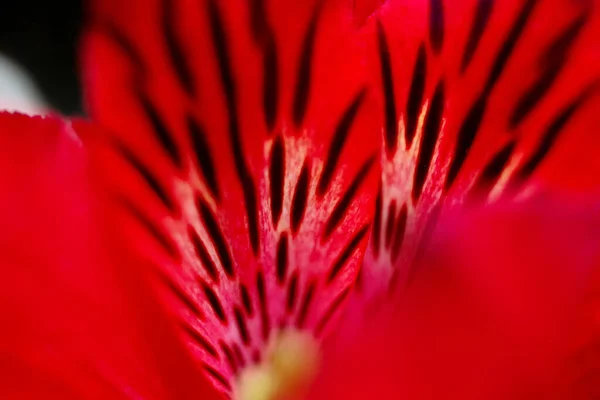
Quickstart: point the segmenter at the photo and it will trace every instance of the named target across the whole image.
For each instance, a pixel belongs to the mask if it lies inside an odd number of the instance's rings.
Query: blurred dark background
[[[82,114],[82,108],[78,74],[76,49],[80,32],[82,19],[82,0],[0,0],[0,52],[14,60],[30,73],[47,101],[52,106],[65,114]]]

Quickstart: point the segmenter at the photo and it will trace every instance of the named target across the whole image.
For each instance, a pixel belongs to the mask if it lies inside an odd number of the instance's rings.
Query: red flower
[[[9,396],[172,398],[217,398],[224,394],[246,399],[271,399],[305,395],[309,398],[470,398],[596,395],[593,376],[599,369],[597,310],[598,230],[597,205],[582,206],[575,197],[595,198],[600,188],[596,112],[598,108],[598,8],[595,2],[466,0],[458,2],[428,1],[349,2],[344,0],[288,2],[262,0],[100,1],[90,4],[90,28],[83,45],[84,79],[94,126],[3,115],[3,171],[8,171],[2,207],[3,300],[2,370]],[[349,311],[325,347],[320,367],[318,345],[330,332],[346,306]],[[548,194],[568,201],[557,206],[535,198]],[[25,141],[7,136],[17,131],[36,137]],[[364,318],[378,311],[373,322]]]

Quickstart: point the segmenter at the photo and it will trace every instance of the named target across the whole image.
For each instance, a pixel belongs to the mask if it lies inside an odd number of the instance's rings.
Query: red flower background
[[[600,395],[600,251],[598,127],[599,5],[597,1],[536,0],[388,1],[383,2],[239,0],[108,1],[90,3],[88,32],[82,44],[83,77],[92,122],[2,114],[2,230],[0,235],[3,275],[0,292],[2,389],[8,398],[279,398],[595,398]],[[280,376],[276,347],[293,332],[304,332],[322,346],[314,380],[301,389]],[[252,372],[262,368],[269,375],[263,386]]]

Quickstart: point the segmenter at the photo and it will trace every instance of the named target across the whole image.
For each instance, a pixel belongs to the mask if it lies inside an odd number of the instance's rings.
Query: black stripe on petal
[[[454,151],[454,155],[450,164],[449,171],[445,183],[445,190],[449,190],[456,178],[462,166],[466,159],[478,132],[487,106],[487,97],[480,97],[472,105],[458,132],[456,146]]]
[[[310,177],[310,164],[308,160],[305,160],[298,179],[292,200],[291,211],[291,228],[293,235],[297,234],[301,223],[306,211],[308,200]]]
[[[244,345],[250,345],[250,335],[247,327],[245,318],[241,310],[236,307],[234,310],[234,314],[239,333],[241,338]]]
[[[335,313],[340,307],[350,292],[349,288],[344,289],[334,300],[329,306],[317,324],[315,329],[315,333],[317,336],[320,335],[327,324],[331,319]]]
[[[161,118],[157,110],[146,95],[141,91],[137,91],[138,99],[156,138],[171,160],[176,167],[181,168],[182,166],[182,160],[180,152],[174,140],[174,136],[168,129],[165,123]]]
[[[440,82],[437,86],[428,109],[423,128],[419,153],[417,157],[412,193],[413,202],[417,202],[421,195],[431,164],[434,152],[440,133],[445,102],[444,82]]]
[[[214,368],[206,364],[205,363],[204,368],[204,369],[209,375],[211,377],[220,383],[226,390],[231,391],[232,389],[231,385],[227,379],[219,372]]]
[[[289,248],[289,244],[288,237],[287,233],[283,232],[280,237],[277,245],[276,256],[276,275],[278,283],[281,284],[284,282],[287,273],[289,260],[289,254],[288,256]]]
[[[566,64],[570,50],[579,35],[587,20],[587,14],[583,14],[567,27],[551,45],[540,61],[542,71],[537,79],[534,83],[518,101],[509,119],[509,128],[513,129],[517,126],[534,110],[536,106],[543,98],[550,89]]]
[[[547,156],[555,144],[560,134],[590,94],[596,89],[593,84],[582,94],[560,111],[547,128],[544,133],[537,148],[530,157],[514,174],[514,179],[518,185],[530,177]]]
[[[444,15],[443,0],[429,0],[429,36],[432,47],[435,52],[439,53],[443,45],[444,35]]]
[[[175,19],[175,13],[174,6],[177,2],[173,0],[163,0],[162,21],[162,29],[170,58],[172,64],[176,73],[177,78],[185,91],[193,98],[195,95],[195,88],[193,76],[190,70],[184,55],[185,51],[181,47],[177,39],[175,29],[177,22]]]
[[[208,188],[215,199],[219,202],[220,196],[212,153],[207,141],[207,134],[191,115],[187,115],[187,126],[198,165],[204,178]]]
[[[190,225],[188,228],[188,235],[194,248],[202,266],[208,275],[214,283],[219,283],[219,278],[217,268],[210,255],[206,247],[198,235],[195,229]]]
[[[336,204],[329,217],[326,222],[321,239],[323,244],[331,235],[341,222],[351,204],[352,201],[361,184],[366,178],[370,170],[374,163],[375,158],[371,157],[364,163],[344,194]]]
[[[355,97],[344,113],[337,125],[325,162],[322,173],[317,186],[317,195],[321,197],[323,196],[331,183],[336,166],[353,123],[357,115],[367,90],[362,89]]]
[[[395,152],[397,143],[397,113],[394,94],[393,75],[390,54],[385,31],[381,22],[377,20],[377,28],[378,46],[381,74],[382,86],[385,104],[385,139],[387,154],[391,155]]]
[[[381,236],[382,217],[383,201],[383,183],[380,181],[377,198],[376,199],[376,204],[371,241],[373,253],[375,258],[378,258],[380,250]]]
[[[243,306],[246,313],[251,318],[254,314],[254,307],[253,309],[252,301],[247,288],[244,284],[240,283],[240,298],[241,296]]]
[[[406,204],[404,204],[401,209],[396,219],[396,224],[394,234],[394,239],[391,250],[391,257],[392,265],[395,265],[401,252],[402,246],[405,236],[407,222],[408,210]]]
[[[177,208],[175,204],[167,193],[158,181],[158,180],[146,166],[140,161],[136,155],[123,145],[115,142],[114,146],[121,156],[135,169],[148,185],[155,195],[172,214],[176,213]]]
[[[516,142],[514,140],[508,142],[501,150],[496,153],[484,168],[473,186],[472,192],[472,196],[487,196],[496,184],[507,164],[513,154]]]
[[[153,222],[128,200],[120,197],[119,202],[130,215],[139,222],[142,226],[152,237],[167,253],[174,260],[180,260],[181,256],[179,249],[170,236],[164,233],[159,227],[155,226]]]
[[[271,328],[271,323],[269,318],[265,285],[264,273],[260,269],[257,273],[256,284],[259,302],[261,317],[261,328],[262,336],[263,340],[267,340],[269,336]]]
[[[319,14],[318,9],[311,19],[310,23],[303,41],[298,68],[292,114],[294,123],[296,127],[300,127],[303,122],[307,109],[311,85],[311,72],[315,41]]]
[[[396,217],[396,200],[392,200],[388,207],[387,220],[385,228],[385,248],[388,249],[390,248]]]
[[[329,284],[333,281],[347,262],[348,260],[354,253],[365,236],[369,229],[369,225],[365,225],[357,231],[342,251],[334,262],[331,268],[327,277],[326,283]]]
[[[475,16],[469,35],[465,51],[462,58],[460,70],[462,74],[467,68],[471,61],[483,34],[492,12],[494,3],[494,0],[478,0]]]
[[[260,244],[260,239],[258,225],[258,205],[255,185],[244,157],[238,118],[237,101],[237,92],[232,69],[230,62],[229,48],[222,18],[216,0],[208,0],[208,7],[209,23],[220,74],[221,83],[224,89],[229,118],[229,133],[236,171],[241,184],[244,196],[244,203],[248,220],[248,228],[249,240],[254,254],[258,255]]]
[[[293,274],[289,282],[287,290],[286,307],[287,314],[291,314],[293,311],[296,303],[298,291],[298,280],[299,278],[297,270]]]
[[[269,173],[272,222],[275,229],[277,227],[283,208],[284,192],[285,170],[285,152],[284,141],[279,135],[274,138],[271,150]]]
[[[182,328],[184,331],[193,341],[196,344],[217,360],[220,359],[219,354],[213,345],[205,338],[195,329],[187,324],[183,324]]]
[[[202,288],[209,305],[210,305],[218,319],[224,324],[227,325],[228,323],[228,319],[218,296],[215,292],[208,284],[202,283]]]
[[[316,287],[316,283],[313,281],[307,285],[303,300],[296,320],[296,325],[299,329],[303,327],[307,317],[311,305],[313,301]]]
[[[235,274],[232,257],[226,240],[216,219],[209,207],[199,196],[197,199],[197,207],[204,226],[216,250],[223,269],[229,278],[233,278]]]
[[[417,53],[417,57],[413,71],[412,79],[407,103],[406,124],[406,131],[405,133],[407,148],[411,147],[414,136],[415,136],[418,118],[423,105],[423,99],[425,87],[427,61],[425,47],[421,44]]]

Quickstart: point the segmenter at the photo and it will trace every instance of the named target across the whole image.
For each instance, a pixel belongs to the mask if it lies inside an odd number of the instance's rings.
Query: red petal
[[[329,346],[322,371],[310,399],[397,399],[483,399],[522,399],[533,398],[556,399],[593,399],[599,395],[600,366],[598,313],[600,309],[600,235],[600,203],[590,205],[534,202],[518,208],[502,207],[454,215],[440,223],[413,283],[393,305],[371,318],[367,327],[346,326]]]
[[[369,126],[370,93],[365,90],[364,62],[354,34],[351,13],[341,5],[345,0],[325,2],[233,1],[138,1],[99,1],[95,3],[94,25],[87,39],[85,59],[91,109],[95,117],[113,132],[110,149],[101,153],[100,163],[114,192],[138,224],[124,223],[123,231],[137,241],[142,253],[159,267],[163,285],[171,290],[169,303],[187,331],[193,332],[189,348],[206,365],[218,386],[228,389],[228,379],[243,365],[256,360],[277,327],[291,325],[321,333],[345,297],[354,280],[366,240],[373,200],[378,145]]]
[[[0,233],[0,264],[3,270],[0,285],[0,374],[2,378],[0,398],[79,398],[94,399],[117,398],[181,398],[185,394],[216,396],[205,390],[186,362],[174,339],[169,341],[170,334],[160,308],[148,297],[136,268],[124,268],[114,260],[108,263],[108,255],[103,245],[97,200],[87,169],[87,156],[78,134],[86,135],[89,128],[85,123],[76,123],[77,133],[71,123],[54,118],[33,118],[2,113],[0,117],[0,218],[2,222]]]
[[[542,1],[430,0],[426,1],[388,1],[370,25],[372,72],[380,92],[384,139],[382,187],[364,276],[365,286],[387,285],[393,274],[402,284],[410,280],[408,270],[428,221],[437,213],[461,204],[472,196],[494,202],[501,196],[521,199],[535,192],[551,189],[587,192],[599,190],[600,163],[597,156],[600,146],[597,114],[600,110],[598,91],[600,10],[596,2],[557,0]]]

